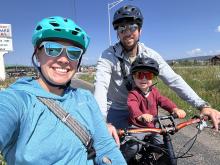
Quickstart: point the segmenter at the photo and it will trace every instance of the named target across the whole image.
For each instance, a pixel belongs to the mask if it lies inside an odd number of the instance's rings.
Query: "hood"
[[[9,86],[9,89],[14,89],[12,90],[20,91],[28,93],[32,95],[48,98],[54,99],[61,100],[65,99],[67,96],[67,91],[71,88],[69,88],[64,92],[63,96],[61,96],[51,93],[47,91],[43,88],[42,87],[38,82],[38,81],[33,78],[29,77],[25,77],[17,80],[16,82]]]

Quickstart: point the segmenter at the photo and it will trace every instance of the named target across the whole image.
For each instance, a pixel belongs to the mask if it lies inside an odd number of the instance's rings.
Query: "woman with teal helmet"
[[[77,47],[81,48],[83,52],[81,53],[84,54],[89,44],[89,38],[85,31],[80,27],[72,20],[68,18],[64,18],[59,16],[55,16],[53,17],[49,17],[42,20],[38,23],[35,29],[34,33],[32,37],[32,43],[35,48],[35,49],[34,53],[32,57],[32,61],[34,65],[37,69],[45,81],[52,86],[56,86],[58,87],[65,88],[70,85],[70,81],[66,84],[57,85],[48,80],[42,72],[40,66],[38,66],[34,60],[34,56],[41,43],[45,41],[51,41],[62,40],[67,41],[71,43]],[[79,59],[78,58],[78,62],[77,69],[80,65],[81,64],[82,54]]]
[[[6,160],[8,165],[36,165],[40,164],[45,165],[51,164],[62,165],[76,164],[77,165],[86,164],[91,165],[96,163],[103,165],[108,163],[115,164],[127,164],[115,142],[108,132],[107,128],[95,99],[91,92],[83,89],[71,87],[69,83],[76,72],[82,57],[88,47],[89,39],[85,31],[69,19],[60,17],[50,17],[44,19],[38,23],[34,32],[32,40],[34,47],[34,52],[32,57],[33,63],[36,66],[40,73],[39,77],[35,78],[26,77],[18,79],[14,84],[0,93],[0,119],[1,123],[0,132],[0,150]],[[77,129],[79,133],[83,133],[85,129],[87,133],[86,143],[84,143],[81,136],[78,136],[75,129],[70,128],[65,124],[72,116],[83,129]],[[58,104],[66,113],[62,119],[58,118],[51,110],[48,105],[40,101],[43,98],[48,101],[52,101],[51,106],[56,107],[58,106],[53,104]],[[96,157],[89,157],[93,152],[88,152],[94,148],[96,152]],[[55,107],[54,110],[60,113]]]

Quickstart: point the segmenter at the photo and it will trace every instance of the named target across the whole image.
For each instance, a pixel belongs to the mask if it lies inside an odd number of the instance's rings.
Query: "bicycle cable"
[[[176,159],[181,158],[185,158],[195,156],[192,154],[186,155],[191,149],[195,143],[196,140],[198,136],[198,134],[202,131],[198,130],[198,132],[190,139],[184,144],[182,148],[179,149],[179,153],[178,151],[177,154]],[[181,156],[177,156],[179,155],[181,150],[183,150],[184,147],[187,147],[185,146],[191,142],[192,140],[192,145],[187,149],[185,153],[184,152]]]

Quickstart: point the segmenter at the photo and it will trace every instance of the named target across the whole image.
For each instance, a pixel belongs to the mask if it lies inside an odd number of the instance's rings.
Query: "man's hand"
[[[108,123],[107,126],[108,130],[110,134],[114,139],[116,143],[118,146],[119,148],[120,146],[120,142],[119,137],[117,133],[116,129],[112,124]]]
[[[212,120],[213,124],[214,127],[216,131],[218,131],[220,122],[220,112],[212,108],[203,108],[201,111],[201,115],[203,115],[207,116]]]

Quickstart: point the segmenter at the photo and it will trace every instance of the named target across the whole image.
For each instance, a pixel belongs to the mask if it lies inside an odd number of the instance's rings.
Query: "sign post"
[[[4,58],[4,54],[8,53],[8,51],[13,51],[12,38],[11,24],[0,24],[0,81],[4,81],[6,77],[5,72]]]
[[[5,72],[4,57],[3,59],[4,54],[9,53],[7,51],[3,52],[5,51],[0,51],[0,81],[4,81],[6,77]]]

